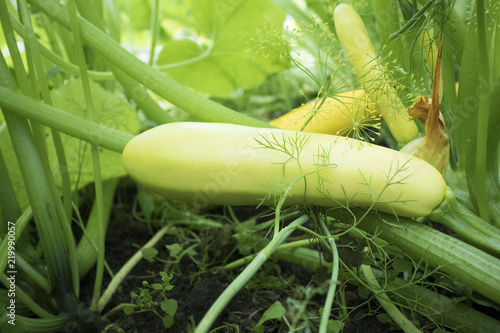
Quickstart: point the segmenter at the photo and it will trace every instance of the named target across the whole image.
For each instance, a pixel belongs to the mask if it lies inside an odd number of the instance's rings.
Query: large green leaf
[[[99,123],[129,133],[136,133],[140,130],[135,111],[129,103],[122,97],[105,90],[99,85],[91,82],[91,91],[95,107],[95,113],[94,120]],[[81,188],[94,181],[91,153],[89,145],[80,140],[62,133],[61,135],[66,155],[69,174],[73,188]],[[86,117],[85,99],[82,89],[81,80],[72,81],[51,92],[54,106],[73,114]],[[7,130],[3,129],[0,133],[0,146],[8,167],[9,173],[15,187],[19,202],[22,208],[28,206],[28,201],[17,162]],[[100,155],[101,175],[102,180],[122,176],[126,174],[122,166],[121,155],[118,153],[99,148]],[[52,139],[51,131],[47,128],[46,133],[49,158],[56,181],[60,185],[60,171]]]
[[[197,91],[220,97],[225,97],[235,88],[249,89],[262,83],[269,74],[285,68],[288,64],[287,59],[280,58],[278,53],[263,57],[254,50],[248,51],[250,46],[248,42],[258,31],[282,25],[286,14],[266,0],[247,1],[243,0],[192,0],[192,14],[196,23],[195,29],[198,36],[195,42],[193,39],[174,40],[165,44],[159,56],[157,63],[165,73],[179,82],[188,86]]]

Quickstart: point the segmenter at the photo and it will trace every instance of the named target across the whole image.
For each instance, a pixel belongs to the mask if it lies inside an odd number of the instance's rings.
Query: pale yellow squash
[[[139,135],[128,143],[122,155],[125,169],[133,179],[150,189],[169,198],[186,201],[201,208],[211,204],[224,205],[257,205],[261,203],[272,205],[287,191],[286,206],[304,203],[328,207],[335,207],[346,204],[372,208],[409,217],[426,216],[444,200],[446,185],[440,173],[427,162],[397,151],[344,137],[322,134],[315,134],[286,130],[249,127],[230,124],[183,122],[158,126]]]

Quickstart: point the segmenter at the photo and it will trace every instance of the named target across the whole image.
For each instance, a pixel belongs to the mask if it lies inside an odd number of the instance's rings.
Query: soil
[[[171,283],[174,287],[166,296],[178,301],[178,308],[174,318],[174,324],[166,330],[160,317],[151,311],[126,315],[121,310],[111,315],[108,320],[126,333],[189,332],[193,324],[199,322],[212,304],[230,283],[232,277],[238,275],[239,269],[230,274],[214,274],[209,271],[192,279],[192,274],[199,268],[187,257],[180,265],[181,273],[175,273]],[[282,290],[264,288],[258,289],[243,289],[235,296],[213,325],[212,329],[226,325],[220,332],[252,332],[253,327],[257,324],[265,310],[277,299],[286,305],[287,293]],[[106,240],[106,261],[115,274],[138,249],[150,239],[151,235],[146,224],[133,219],[132,214],[120,213],[120,216],[113,216],[108,230],[109,234]],[[119,304],[132,302],[130,291],[138,292],[137,288],[142,286],[142,281],[146,280],[151,283],[162,282],[157,272],[165,270],[165,264],[158,259],[152,262],[142,259],[129,275],[103,311],[104,314]],[[348,315],[350,319],[343,332],[373,333],[390,331],[392,327],[378,321],[375,315],[366,315],[379,306],[373,303],[371,306],[364,304]],[[281,278],[296,285],[311,286],[311,280],[316,272],[299,266],[282,262],[269,262],[280,272]],[[81,299],[91,301],[95,271],[91,270],[82,280],[81,288],[82,292]],[[158,251],[158,258],[167,258],[167,252],[164,245],[177,243],[176,237],[166,235],[155,247]],[[352,290],[346,290],[348,306],[355,307],[367,301],[358,296],[357,287],[352,286]],[[264,327],[264,332],[288,332],[288,327],[281,321],[268,321]],[[216,258],[226,258],[233,246],[216,246],[209,254]],[[325,295],[317,294],[309,303],[321,306]],[[111,279],[105,274],[103,291]],[[123,213],[123,205],[115,210]],[[201,232],[199,237],[208,237]],[[243,215],[247,209],[242,209]]]

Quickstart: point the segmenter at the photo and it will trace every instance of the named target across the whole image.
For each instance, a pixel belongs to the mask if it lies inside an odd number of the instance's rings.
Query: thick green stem
[[[155,70],[135,57],[123,48],[111,38],[84,19],[80,19],[80,24],[83,38],[86,43],[110,62],[114,65],[120,68],[134,79],[141,83],[147,88],[153,91],[170,102],[194,116],[206,121],[231,123],[259,127],[271,127],[266,123],[237,112],[217,103],[203,97],[165,75]],[[56,1],[52,0],[30,0],[31,4],[65,27],[69,29],[69,16],[65,7]]]
[[[399,217],[383,213],[367,215],[357,226],[361,229],[377,236],[396,246],[400,247],[412,257],[418,260],[423,259],[431,266],[437,267],[457,280],[465,284],[484,296],[500,304],[500,260],[481,250],[462,241],[438,231],[430,227],[407,218]],[[358,215],[365,211],[353,210]]]
[[[59,332],[64,329],[69,319],[66,315],[55,316],[48,318],[30,318],[25,316],[17,315],[16,316],[15,326],[11,325],[6,322],[9,318],[3,315],[0,321],[0,327],[4,328],[5,332],[14,333],[20,333],[25,332],[36,333]]]
[[[35,100],[6,88],[0,86],[0,107],[4,109],[8,109],[17,115],[27,118],[75,137],[88,142],[116,152],[122,152],[126,144],[133,136],[133,135],[98,124]]]
[[[46,47],[37,40],[36,41],[38,49],[39,47],[40,54],[67,73],[78,76],[80,75],[79,67],[69,62],[68,62],[57,54],[53,52]],[[109,72],[101,72],[90,70],[88,72],[90,78],[98,81],[109,80],[115,80],[113,73]],[[12,22],[13,27],[16,32],[20,36],[24,39],[28,39],[28,33],[21,23],[10,13],[10,18]],[[56,50],[59,49],[56,45],[52,45]]]
[[[133,99],[148,118],[159,124],[175,121],[166,111],[159,106],[158,102],[151,97],[148,91],[135,80],[118,67],[111,63],[110,67],[116,78],[126,91],[129,96]],[[104,30],[104,23],[91,2],[81,0],[77,0],[76,3],[81,14],[88,21],[101,30]]]
[[[391,299],[427,317],[435,323],[449,328],[453,331],[458,331],[462,333],[496,333],[500,325],[499,321],[485,314],[474,309],[470,306],[466,304],[447,297],[436,292],[411,282],[398,278],[394,278],[387,282],[387,273],[372,268],[375,277],[384,285],[384,291],[389,295]],[[332,264],[324,260],[320,252],[311,249],[300,247],[293,248],[284,248],[277,251],[274,256],[280,260],[315,270]],[[359,284],[357,280],[357,276],[353,276],[348,272],[341,271],[340,280],[347,280],[353,284]]]
[[[498,173],[499,167],[499,161],[500,131],[497,130],[500,126],[500,76],[492,84],[493,89],[491,95],[490,104],[489,119],[487,155],[487,167],[486,172],[487,182],[487,189],[489,197],[489,202],[490,210],[494,224],[496,227],[500,228],[500,182]],[[500,36],[500,28],[496,31]],[[496,61],[500,63],[500,59]]]
[[[18,285],[15,289],[15,298],[16,302],[22,303],[36,315],[42,318],[49,318],[53,316],[52,314],[48,312],[32,300],[24,290]],[[7,270],[7,275],[3,272],[0,277],[0,281],[6,288],[6,289],[10,288],[11,279],[11,275]],[[14,279],[16,278],[14,275]]]
[[[500,230],[480,218],[464,206],[458,203],[451,189],[448,188],[445,198],[441,204],[429,215],[430,219],[446,226],[466,241],[495,255],[500,257]]]
[[[15,243],[17,246],[16,251],[22,251],[22,248],[19,247],[20,243],[18,242],[19,238],[23,233],[23,231],[28,224],[32,217],[32,212],[31,207],[28,207],[23,213],[17,220],[15,224]],[[7,266],[8,260],[8,241],[9,241],[8,237],[4,237],[0,244],[0,271],[3,272]]]
[[[7,231],[7,221],[14,221],[21,215],[21,211],[18,203],[16,197],[10,176],[9,175],[5,161],[2,153],[0,149],[0,213],[1,211],[0,220],[0,233],[5,234]]]
[[[42,158],[36,148],[30,125],[26,120],[18,116],[7,107],[1,107],[7,124],[16,156],[19,162],[21,172],[30,204],[32,208],[40,240],[47,266],[48,274],[52,290],[55,295],[59,297],[60,305],[64,304],[67,297],[71,297],[73,289],[70,284],[72,280],[69,260],[67,253],[66,243],[63,237],[63,231],[59,223],[59,217],[54,199],[51,195],[51,187],[45,173]],[[9,71],[4,58],[0,54],[0,72]],[[13,87],[13,82],[8,79],[8,74],[0,76],[8,81],[0,82],[2,86]],[[8,94],[15,95],[14,89],[0,88]]]
[[[489,98],[479,98],[479,109],[477,125],[476,138],[475,174],[469,177],[476,177],[476,189],[477,204],[480,216],[486,221],[490,222],[490,213],[488,203],[488,199],[486,187],[486,175],[488,120],[489,116]],[[490,78],[488,58],[488,47],[486,38],[487,31],[485,13],[485,0],[478,0],[476,4],[477,14],[477,25],[479,49],[479,67],[480,77],[485,82],[479,86],[480,92],[480,96],[489,96],[490,92]]]

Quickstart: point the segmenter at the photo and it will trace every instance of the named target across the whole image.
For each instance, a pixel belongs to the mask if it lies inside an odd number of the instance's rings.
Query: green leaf
[[[345,325],[345,323],[339,320],[336,320],[330,319],[328,323],[327,330],[329,332],[334,333],[338,333],[342,331]]]
[[[99,85],[93,82],[90,82],[92,97],[95,111],[94,118],[95,122],[133,134],[139,132],[139,126],[135,111],[125,99],[118,95],[105,90]],[[71,183],[76,185],[77,181],[80,188],[94,181],[93,169],[90,146],[83,142],[67,135],[61,135],[66,153]],[[59,88],[52,91],[51,95],[55,106],[68,112],[86,118],[87,114],[84,94],[83,93],[81,80],[74,80]],[[121,159],[121,154],[103,149],[99,147],[99,155],[101,167],[101,178],[104,180],[125,175],[126,174],[122,166]],[[53,171],[58,172],[57,159],[51,157]],[[49,145],[49,154],[55,157],[55,150],[53,145]],[[47,132],[47,138],[50,138],[50,132]]]
[[[197,38],[195,42],[191,39],[176,40],[166,43],[159,55],[157,63],[164,72],[177,81],[203,93],[207,93],[220,97],[227,97],[233,88],[249,89],[262,83],[269,74],[285,68],[288,63],[285,59],[281,59],[278,54],[271,54],[267,59],[247,51],[250,36],[255,35],[257,30],[272,26],[281,26],[286,14],[266,0],[245,1],[241,0],[217,0],[213,1],[197,0],[192,0],[192,11],[196,25]]]
[[[150,285],[153,289],[158,290],[158,291],[163,290],[163,288],[162,284],[158,283],[154,283]]]
[[[168,251],[170,256],[175,258],[176,257],[182,252],[183,248],[179,243],[173,243],[175,244],[170,244],[165,246]]]
[[[413,267],[410,261],[403,259],[395,259],[393,263],[392,262],[392,267],[397,273],[408,272],[413,268]]]
[[[143,256],[147,261],[152,262],[154,261],[154,257],[158,254],[158,251],[154,248],[146,248],[141,251]]]
[[[172,299],[166,299],[161,303],[161,307],[163,311],[172,316],[176,313],[178,306],[178,304],[176,300]]]
[[[368,299],[371,295],[371,291],[367,288],[363,286],[359,286],[361,287],[358,287],[358,294],[361,298],[366,299]]]
[[[128,305],[123,308],[123,311],[126,316],[127,315],[132,315],[130,314],[134,313],[135,306],[131,305]]]
[[[174,320],[173,316],[168,315],[162,318],[163,324],[165,328],[170,328],[173,324]]]
[[[139,123],[134,109],[123,97],[105,90],[98,84],[91,82],[90,86],[95,108],[95,122],[129,133],[136,134],[139,130]],[[71,183],[73,189],[80,189],[94,181],[93,169],[90,146],[84,142],[61,132],[62,140],[66,155],[66,159]],[[67,112],[83,117],[87,117],[86,112],[85,100],[80,79],[68,82],[64,85],[51,91],[52,98],[54,106]],[[22,209],[27,207],[28,201],[19,167],[10,140],[7,129],[0,131],[0,143],[11,179],[14,184],[19,203]],[[99,148],[101,171],[101,177],[103,181],[112,178],[126,175],[122,165],[120,154]],[[46,133],[48,153],[48,157],[57,184],[61,185],[60,171],[50,129],[46,129]]]
[[[257,325],[253,328],[253,331],[257,333],[263,333],[264,331],[263,327],[262,327],[264,322],[269,321],[267,320],[279,319],[286,314],[286,310],[283,306],[279,301],[277,301],[271,305],[264,313],[261,319]]]
[[[172,278],[172,275],[170,275],[167,273],[163,271],[160,271],[159,274],[160,275],[162,280],[164,283],[168,283]]]

